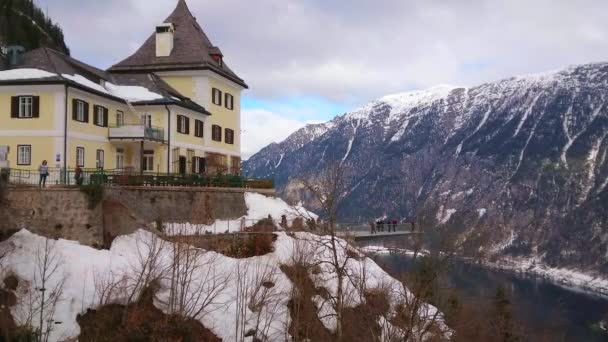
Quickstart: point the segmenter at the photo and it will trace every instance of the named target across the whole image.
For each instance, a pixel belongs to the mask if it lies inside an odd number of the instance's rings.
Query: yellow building
[[[134,172],[191,173],[240,172],[241,91],[248,87],[224,62],[220,49],[212,44],[189,10],[184,0],[180,0],[175,10],[134,54],[105,71],[98,69],[48,48],[42,48],[24,53],[18,62],[0,73],[0,164],[18,170],[37,170],[42,160],[47,160],[51,168],[72,170],[77,167],[129,170]]]

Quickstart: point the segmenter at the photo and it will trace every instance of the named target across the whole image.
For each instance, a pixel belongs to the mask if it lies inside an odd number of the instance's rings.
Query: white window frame
[[[18,145],[17,148],[17,165],[31,165],[31,145]]]
[[[77,147],[76,150],[76,166],[79,167],[84,167],[85,165],[85,148],[83,147]]]
[[[153,172],[154,170],[154,153],[144,153],[142,163],[143,161],[142,170],[145,172]]]
[[[100,106],[96,106],[97,116],[97,121],[95,124],[98,126],[105,126],[104,109],[104,107]]]
[[[142,125],[147,128],[151,128],[152,126],[152,115],[150,114],[146,114],[142,115],[142,120],[141,118]]]
[[[222,92],[221,90],[216,88],[212,88],[212,100],[213,104],[220,106],[222,105]]]
[[[121,127],[124,126],[124,112],[119,110],[117,110],[116,115],[116,125],[117,127]]]
[[[76,120],[80,122],[84,122],[85,120],[85,105],[84,101],[80,100],[76,100]]]
[[[18,97],[19,101],[19,118],[32,118],[33,116],[33,96],[20,96]]]
[[[234,109],[234,97],[232,94],[226,93],[225,94],[225,108],[232,110]]]
[[[105,160],[105,154],[104,150],[99,149],[97,150],[96,151],[96,167],[99,168],[104,168]]]
[[[188,123],[187,117],[184,115],[179,115],[178,119],[180,120],[180,123],[178,123],[178,127],[182,126],[181,127],[182,131],[178,131],[178,133],[185,134],[187,134],[188,130],[186,127]]]
[[[123,151],[119,150],[117,150],[116,155],[116,169],[120,170],[124,169],[124,167],[125,155]]]

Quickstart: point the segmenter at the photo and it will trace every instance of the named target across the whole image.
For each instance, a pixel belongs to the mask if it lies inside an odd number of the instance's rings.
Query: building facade
[[[193,173],[240,172],[241,92],[248,87],[224,62],[220,49],[212,44],[189,10],[184,0],[180,0],[175,10],[155,31],[134,54],[104,71],[50,49],[42,48],[25,53],[8,70],[0,71],[0,153],[8,151],[4,157],[0,155],[0,167],[23,170],[36,170],[42,161],[46,160],[51,168],[72,170],[78,167],[86,169],[99,168],[144,172],[189,174]]]

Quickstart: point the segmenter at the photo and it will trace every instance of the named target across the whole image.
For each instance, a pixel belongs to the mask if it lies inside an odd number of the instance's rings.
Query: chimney
[[[174,33],[175,29],[173,23],[164,23],[157,26],[156,29],[156,57],[169,57],[173,49],[174,43]]]

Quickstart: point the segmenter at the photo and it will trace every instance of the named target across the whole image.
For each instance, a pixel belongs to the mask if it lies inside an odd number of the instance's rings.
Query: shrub
[[[103,185],[95,183],[90,184],[86,185],[80,187],[80,190],[87,195],[89,202],[89,209],[93,209],[103,200],[104,190]]]

